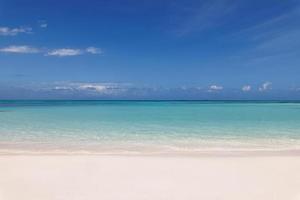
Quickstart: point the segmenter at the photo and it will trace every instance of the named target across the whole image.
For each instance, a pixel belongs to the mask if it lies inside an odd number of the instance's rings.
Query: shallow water
[[[0,151],[72,151],[101,152],[163,152],[178,151],[191,152],[211,150],[231,151],[240,150],[300,150],[300,102],[264,102],[250,101],[246,102],[236,101],[0,101]]]

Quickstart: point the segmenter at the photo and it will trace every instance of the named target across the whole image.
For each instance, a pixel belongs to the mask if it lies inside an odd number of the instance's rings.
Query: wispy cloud
[[[15,36],[21,33],[23,33],[27,34],[32,33],[32,28],[28,27],[11,28],[9,28],[11,27],[0,27],[0,36]]]
[[[50,56],[56,56],[60,57],[73,56],[81,55],[82,53],[83,52],[79,49],[63,48],[59,49],[55,49],[50,51],[45,54],[45,55]]]
[[[190,4],[182,4],[181,2],[178,4],[174,3],[174,10],[178,10],[175,12],[175,16],[171,17],[176,19],[175,26],[176,26],[175,33],[179,36],[187,35],[192,32],[199,32],[219,26],[224,23],[225,16],[229,15],[236,10],[237,6],[237,1],[219,0],[214,0],[210,1],[196,1]]]
[[[264,92],[262,91],[266,91],[272,89],[271,85],[272,87],[272,83],[267,81],[268,82],[263,83],[259,88],[259,91]]]
[[[296,30],[285,31],[284,33],[269,39],[262,41],[258,46],[257,44],[256,50],[262,52],[267,52],[272,55],[276,54],[274,55],[285,53],[293,52],[299,48],[300,46],[300,29]]]
[[[298,29],[297,22],[298,21],[294,19],[299,19],[300,15],[300,5],[296,4],[294,7],[283,12],[270,18],[268,18],[252,26],[246,28],[237,32],[235,36],[247,37],[253,41],[266,40],[274,38],[292,30]]]
[[[87,54],[88,53],[95,54],[101,54],[104,52],[99,48],[93,47],[89,47],[87,48],[86,49]]]
[[[255,64],[264,63],[270,61],[276,63],[277,60],[284,60],[283,56],[284,57],[289,57],[289,60],[294,59],[298,59],[298,55],[300,54],[300,27],[298,23],[297,23],[300,19],[300,4],[298,3],[292,7],[278,14],[268,18],[242,30],[235,33],[231,36],[235,39],[233,40],[241,41],[245,43],[249,44],[245,50],[240,52],[240,59],[250,64],[257,63]]]
[[[208,90],[208,92],[212,92],[219,91],[223,90],[223,86],[215,85],[211,85]]]
[[[250,85],[246,85],[242,87],[242,91],[247,92],[251,90],[251,86]]]
[[[40,51],[39,49],[29,46],[23,45],[19,46],[15,45],[10,45],[12,46],[8,46],[0,49],[0,52],[7,53],[19,53],[19,54],[23,53],[27,54],[32,53],[39,53]]]

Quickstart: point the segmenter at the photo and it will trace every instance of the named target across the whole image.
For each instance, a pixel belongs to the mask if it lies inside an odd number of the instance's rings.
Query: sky
[[[0,99],[184,99],[203,100],[249,99],[300,100],[300,0],[135,0],[72,0],[0,0]]]

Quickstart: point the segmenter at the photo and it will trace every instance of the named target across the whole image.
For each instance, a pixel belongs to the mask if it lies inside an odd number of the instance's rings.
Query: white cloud
[[[57,90],[73,90],[73,88],[72,87],[64,86],[56,86],[52,89]]]
[[[100,92],[100,93],[105,91],[105,90],[109,89],[109,87],[105,85],[101,84],[80,84],[77,89],[82,90],[90,90],[98,92]]]
[[[24,45],[19,46],[13,45],[6,47],[0,49],[0,52],[9,53],[37,53],[40,51],[36,48]]]
[[[89,47],[85,49],[80,49],[66,48],[54,49],[45,51],[44,49],[40,49],[25,45],[11,45],[6,47],[0,48],[0,52],[9,53],[46,53],[43,55],[48,56],[56,56],[61,57],[72,56],[76,56],[88,53],[93,54],[100,54],[102,53],[101,49],[93,47]]]
[[[210,86],[208,91],[210,92],[223,90],[223,86],[213,85]]]
[[[251,90],[251,86],[250,85],[246,85],[242,87],[242,91],[247,92]]]
[[[71,82],[67,82],[65,83],[58,83],[51,87],[50,88],[50,89],[55,90],[75,92],[83,92],[89,94],[96,94],[94,95],[101,94],[119,94],[119,93],[127,91],[128,87],[129,86],[125,84],[111,83],[89,83]],[[47,86],[46,89],[48,88]]]
[[[75,56],[83,54],[81,53],[83,52],[79,49],[63,48],[61,49],[55,49],[50,51],[45,55],[52,56],[64,57],[67,56]]]
[[[88,47],[87,49],[86,47],[86,52],[93,54],[102,54],[102,50],[100,48],[92,47]]]
[[[272,83],[270,82],[266,82],[262,84],[263,85],[259,87],[259,91],[262,91],[260,92],[265,91],[272,89],[272,87],[271,89]]]
[[[102,50],[99,48],[93,47],[89,47],[84,50],[82,49],[77,49],[67,48],[55,49],[50,51],[45,55],[52,56],[57,56],[61,57],[70,56],[74,56],[81,55],[85,53],[96,54],[102,54]]]
[[[0,35],[3,36],[14,36],[19,34],[20,33],[24,33],[29,34],[27,33],[32,33],[32,28],[28,27],[11,28],[7,27],[0,27]]]

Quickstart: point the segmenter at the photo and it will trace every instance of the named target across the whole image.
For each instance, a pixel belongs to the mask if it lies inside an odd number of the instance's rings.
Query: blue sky
[[[7,99],[142,99],[300,99],[300,0],[192,0],[112,0],[108,1],[96,0],[85,1],[47,0],[0,0],[0,99]]]

